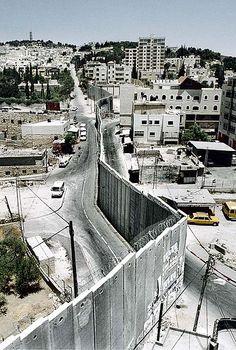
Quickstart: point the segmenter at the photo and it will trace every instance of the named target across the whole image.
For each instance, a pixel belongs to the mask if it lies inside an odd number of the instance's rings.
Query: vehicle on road
[[[87,137],[87,135],[86,131],[81,131],[80,134],[80,141],[86,141]]]
[[[80,128],[86,128],[86,123],[81,122],[79,125]]]
[[[64,192],[64,182],[62,181],[56,181],[51,188],[51,197],[54,198],[59,198],[63,196]]]
[[[205,212],[196,212],[189,215],[188,215],[187,219],[187,223],[190,224],[207,225],[219,226],[219,218],[216,216],[212,214],[209,214]]]
[[[78,108],[79,107],[73,106],[69,109],[72,111],[76,111]]]
[[[65,168],[69,163],[70,158],[62,158],[59,163],[59,168]]]
[[[227,201],[223,203],[222,210],[226,217],[227,218],[231,220],[236,220],[236,201]]]

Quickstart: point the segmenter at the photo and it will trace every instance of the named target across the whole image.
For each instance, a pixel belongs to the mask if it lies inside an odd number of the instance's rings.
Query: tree
[[[32,285],[32,284],[37,286],[39,282],[40,277],[40,273],[33,258],[31,257],[25,256],[22,260],[18,266],[16,279],[16,283],[15,285],[17,293],[22,297],[28,294]]]
[[[138,76],[136,67],[135,64],[132,68],[132,71],[131,76],[133,79],[137,79],[137,75]]]
[[[41,91],[40,96],[43,101],[45,98],[44,87],[42,82],[41,87]]]
[[[30,96],[29,92],[29,88],[28,81],[26,81],[25,88],[25,90],[26,98],[29,99],[29,94]]]
[[[34,82],[37,84],[39,80],[38,67],[37,65],[36,67],[36,71],[34,79]]]
[[[207,133],[202,130],[199,125],[195,123],[194,125],[190,126],[190,128],[189,129],[184,131],[184,134],[182,138],[182,141],[186,142],[191,141],[208,141],[209,139]]]
[[[178,74],[178,78],[180,78],[180,77],[185,75],[185,68],[184,63],[183,63],[180,69]]]
[[[47,82],[46,93],[46,100],[50,100],[51,98],[51,94],[48,80]]]
[[[216,68],[215,72],[215,76],[218,80],[218,86],[221,88],[223,84],[225,79],[224,74],[224,70],[223,65],[217,65]]]

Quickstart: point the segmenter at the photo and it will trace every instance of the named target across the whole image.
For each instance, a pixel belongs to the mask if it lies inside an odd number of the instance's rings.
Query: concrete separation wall
[[[158,318],[158,309],[160,300],[164,300],[165,309],[173,298],[177,296],[182,286],[183,280],[187,226],[186,219],[181,213],[174,210],[162,201],[149,196],[145,196],[106,164],[100,160],[99,164],[98,187],[98,204],[112,224],[128,242],[134,242],[137,251],[129,254],[114,269],[91,288],[80,295],[72,301],[64,304],[47,317],[39,319],[23,332],[15,337],[10,337],[0,344],[0,350],[13,349],[45,349],[56,350],[60,349],[93,350],[132,350]],[[101,142],[101,135],[97,137]]]

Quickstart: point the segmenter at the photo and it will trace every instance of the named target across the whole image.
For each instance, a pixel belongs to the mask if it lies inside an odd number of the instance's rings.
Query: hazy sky
[[[29,32],[33,31],[33,38],[80,44],[90,41],[123,40],[132,40],[137,41],[138,37],[153,34],[166,37],[166,46],[177,46],[184,45],[212,49],[226,55],[236,55],[236,0],[83,0],[0,0],[1,9],[0,14],[0,41],[29,39]]]

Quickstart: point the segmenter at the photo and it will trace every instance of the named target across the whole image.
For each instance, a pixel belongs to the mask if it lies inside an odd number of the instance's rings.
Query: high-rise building
[[[135,65],[138,72],[140,78],[153,79],[162,73],[164,67],[165,51],[165,38],[155,37],[154,35],[149,37],[140,37],[137,48],[127,49],[125,51],[125,57],[124,61],[126,65],[133,66]]]
[[[236,150],[236,77],[229,78],[227,83],[223,85],[220,119],[218,134],[218,139],[223,142],[227,144]]]

